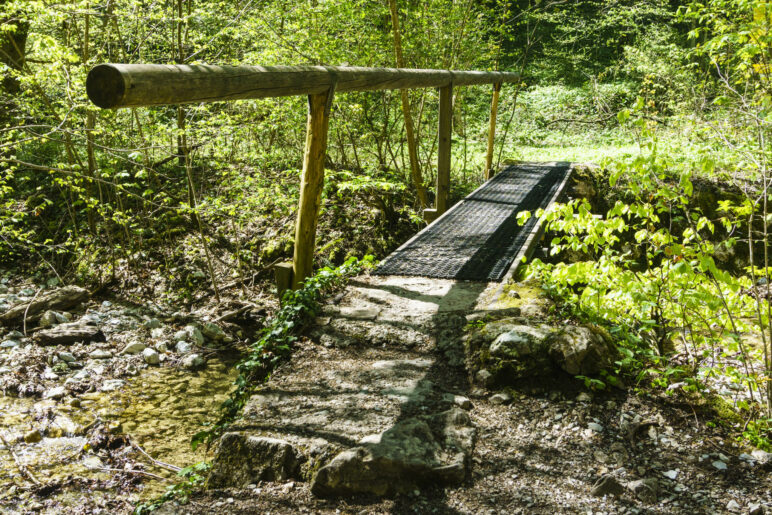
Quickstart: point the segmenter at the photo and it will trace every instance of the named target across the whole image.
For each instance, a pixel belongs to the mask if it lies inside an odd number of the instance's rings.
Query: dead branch
[[[26,477],[36,486],[41,486],[41,484],[29,470],[20,460],[4,437],[0,433],[0,440],[9,452],[13,458],[16,465],[22,474]]]
[[[96,469],[105,472],[115,472],[131,474],[147,476],[147,477],[161,481],[169,482],[172,479],[167,478],[154,474],[145,471],[130,469],[109,468],[104,468]]]
[[[152,457],[134,441],[128,437],[127,438],[131,446],[137,450],[148,459],[155,465],[162,468],[175,472],[179,472],[182,468],[175,465],[170,464],[157,460]]]

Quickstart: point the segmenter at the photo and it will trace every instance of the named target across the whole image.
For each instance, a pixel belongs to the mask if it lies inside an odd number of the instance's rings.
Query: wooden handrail
[[[519,81],[519,74],[509,72],[464,71],[320,66],[267,66],[166,65],[152,64],[102,64],[96,66],[89,72],[86,83],[87,93],[92,102],[102,108],[135,107],[273,97],[321,94],[333,88],[337,92],[421,88],[441,88],[449,85],[466,86]]]

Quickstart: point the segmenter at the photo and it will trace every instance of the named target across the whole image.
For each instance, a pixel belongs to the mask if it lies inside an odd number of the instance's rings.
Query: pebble
[[[20,339],[24,338],[24,334],[19,331],[15,330],[10,332],[5,336],[9,339],[22,340]]]
[[[42,441],[42,435],[38,429],[34,429],[24,434],[23,438],[24,442],[28,443],[36,443]]]
[[[187,339],[188,335],[186,331],[185,330],[181,330],[174,333],[174,340],[178,341],[185,340]]]
[[[202,367],[205,363],[204,359],[197,353],[193,353],[188,355],[183,359],[181,363],[182,367],[190,370],[194,370]]]
[[[91,373],[87,369],[83,369],[79,371],[71,378],[79,381],[82,380],[87,379],[90,377]]]
[[[76,361],[76,358],[72,353],[64,351],[66,352],[59,352],[57,355],[59,359],[67,363],[71,363]]]
[[[39,321],[39,325],[45,328],[50,327],[57,323],[56,313],[50,310],[44,312]]]
[[[727,504],[726,506],[727,510],[731,511],[735,511],[740,510],[740,505],[734,500],[730,500]]]
[[[161,321],[156,318],[152,318],[148,320],[142,325],[147,329],[151,329],[150,330],[161,328]]]
[[[595,422],[590,422],[587,427],[591,430],[597,433],[599,433],[603,431],[603,426]]]
[[[598,480],[593,487],[591,494],[596,497],[601,497],[607,495],[611,495],[618,496],[624,494],[624,488],[620,482],[616,478],[611,475],[605,475]]]
[[[105,392],[114,391],[118,389],[124,385],[125,381],[118,379],[112,379],[108,380],[105,380],[100,388],[100,391]]]
[[[45,399],[60,399],[66,395],[66,390],[64,386],[59,386],[50,389],[44,392],[43,397]]]
[[[80,322],[87,325],[91,324],[92,325],[97,325],[101,323],[101,317],[96,313],[88,313],[81,317]]]
[[[470,400],[466,397],[458,395],[455,395],[454,398],[453,402],[458,406],[463,409],[468,410],[472,408],[472,404]]]
[[[147,348],[142,351],[143,358],[145,362],[151,365],[158,365],[160,362],[160,357],[158,353],[155,349]]]
[[[653,503],[657,501],[658,487],[657,480],[650,478],[640,480],[632,481],[627,484],[627,488],[635,494],[637,498],[646,503]]]
[[[712,466],[716,469],[721,471],[726,470],[727,470],[727,464],[722,461],[717,460],[712,462]]]
[[[192,344],[186,341],[178,341],[175,346],[175,349],[177,353],[182,354],[186,354],[192,351]]]
[[[772,453],[767,452],[760,449],[755,449],[751,454],[753,458],[763,465],[772,462]]]
[[[192,325],[185,326],[185,331],[187,335],[189,340],[195,344],[200,346],[204,344],[205,340],[204,336],[200,330],[196,327]]]
[[[510,394],[504,393],[498,393],[491,396],[488,400],[493,404],[503,405],[509,403],[513,400]]]
[[[9,339],[0,343],[0,348],[12,348],[17,347],[21,345],[21,342],[17,340],[13,340]]]
[[[753,503],[755,504],[750,504],[748,507],[748,511],[749,515],[764,515],[764,507],[759,503]]]
[[[593,399],[592,398],[587,392],[581,392],[576,398],[577,403],[578,402],[589,402]]]
[[[100,349],[98,349],[93,351],[89,354],[89,358],[94,359],[109,359],[113,357],[113,353],[109,351]]]
[[[105,371],[105,367],[104,366],[100,364],[92,363],[89,367],[90,370],[93,374],[98,375],[103,375]]]
[[[669,479],[674,480],[677,478],[679,471],[677,470],[668,470],[670,471],[663,472],[663,475]]]
[[[159,339],[163,337],[164,335],[164,328],[160,328],[153,329],[150,334],[152,339]]]
[[[103,465],[99,457],[91,455],[84,458],[82,463],[86,468],[91,470],[103,468]]]
[[[211,340],[220,341],[224,340],[226,336],[225,332],[217,325],[208,321],[207,323],[203,324],[201,331],[205,337]]]
[[[160,353],[165,353],[168,351],[168,347],[166,343],[164,342],[159,342],[153,347]]]
[[[146,345],[138,341],[134,341],[127,344],[121,352],[121,354],[128,354],[132,355],[137,354],[145,350]]]

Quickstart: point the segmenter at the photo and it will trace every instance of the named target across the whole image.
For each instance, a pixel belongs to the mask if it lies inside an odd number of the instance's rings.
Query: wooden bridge
[[[431,70],[309,66],[291,67],[125,64],[103,64],[92,68],[87,79],[87,93],[92,102],[102,108],[138,107],[300,95],[308,95],[308,122],[292,265],[281,268],[277,278],[278,285],[296,288],[312,273],[318,215],[321,201],[330,110],[335,92],[420,88],[439,88],[438,150],[435,207],[424,211],[425,218],[432,223],[387,258],[375,272],[384,275],[411,275],[483,281],[499,281],[511,276],[523,256],[529,251],[541,228],[540,222],[533,218],[521,229],[515,222],[516,212],[548,207],[562,191],[570,171],[568,163],[514,166],[493,178],[492,160],[498,100],[501,84],[520,81],[519,74],[503,72]],[[450,190],[452,102],[453,86],[493,85],[485,174],[489,181],[448,211],[448,194]]]

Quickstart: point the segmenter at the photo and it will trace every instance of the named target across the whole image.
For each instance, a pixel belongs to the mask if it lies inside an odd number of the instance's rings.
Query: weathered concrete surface
[[[325,306],[308,340],[299,343],[291,361],[275,372],[269,383],[249,400],[241,418],[221,440],[209,482],[210,487],[243,486],[261,479],[292,477],[311,482],[312,492],[321,496],[369,493],[381,495],[405,492],[427,483],[459,483],[467,477],[476,432],[468,415],[454,400],[467,389],[460,336],[467,321],[464,315],[486,307],[491,289],[486,284],[404,277],[365,277],[353,281],[338,302]]]

